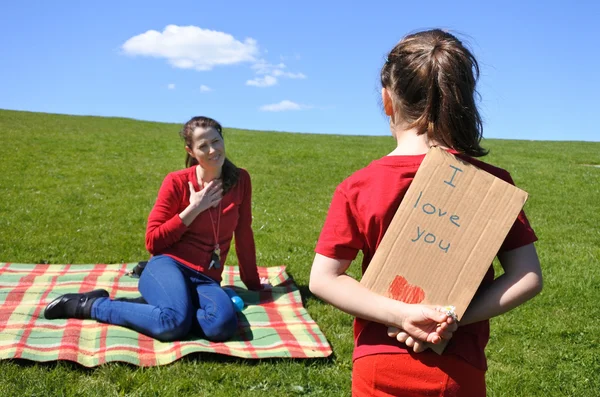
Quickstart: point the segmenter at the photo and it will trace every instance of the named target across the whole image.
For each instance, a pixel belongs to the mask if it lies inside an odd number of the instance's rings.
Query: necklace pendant
[[[218,245],[216,245],[214,251],[215,254],[219,257],[220,257],[220,249]]]
[[[221,267],[220,259],[219,255],[215,252],[214,251],[211,257],[211,261],[209,266],[209,270],[213,268],[220,269]]]

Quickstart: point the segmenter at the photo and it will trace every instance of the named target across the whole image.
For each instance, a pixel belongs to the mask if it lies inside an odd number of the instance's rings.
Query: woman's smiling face
[[[191,146],[186,146],[186,150],[189,155],[198,161],[198,164],[204,169],[217,169],[223,166],[225,158],[225,148],[223,139],[216,128],[205,128],[197,127],[192,134],[192,142]]]

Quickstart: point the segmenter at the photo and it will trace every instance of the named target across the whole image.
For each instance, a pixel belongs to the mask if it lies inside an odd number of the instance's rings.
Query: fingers
[[[222,183],[219,181],[214,180],[210,182],[203,185],[200,192],[204,191],[206,193],[216,194],[222,195],[223,190],[222,187]],[[189,189],[191,194],[197,193],[191,181],[188,181],[188,183]]]
[[[410,336],[405,332],[398,329],[394,327],[388,327],[388,335],[392,336],[395,334],[396,339],[400,342],[405,344],[407,347],[412,348],[415,353],[420,353],[428,349],[428,347],[426,343]]]
[[[420,353],[424,351],[428,348],[427,346],[424,342],[417,340],[416,339],[413,345],[413,351],[416,353]]]
[[[219,180],[216,179],[204,184],[203,189],[204,190],[207,192],[217,190],[222,190],[222,182]]]
[[[414,352],[422,352],[428,348],[428,343],[434,344],[438,344],[445,340],[451,339],[458,326],[457,322],[446,312],[440,311],[435,306],[421,305],[411,305],[414,309],[404,320],[400,329],[399,328],[389,327],[387,331],[388,336],[396,338],[399,342],[404,343],[407,347],[412,348]]]
[[[423,352],[428,349],[426,342],[415,339],[409,336],[406,339],[405,343],[407,347],[412,348],[414,353],[419,353]]]
[[[442,338],[436,333],[432,333],[428,336],[427,340],[429,343],[436,344],[440,343],[442,340]]]
[[[452,333],[456,331],[458,327],[457,323],[455,322],[448,324],[448,322],[444,322],[439,324],[438,323],[436,331],[439,335],[442,332],[447,332]]]
[[[400,333],[400,329],[396,327],[391,327],[391,326],[387,328],[387,333],[389,337],[395,337]]]
[[[443,339],[448,340],[452,338],[453,334],[452,332],[444,331],[442,332],[438,332],[438,334],[442,340]]]
[[[432,307],[425,307],[423,310],[423,314],[430,319],[438,323],[442,323],[447,321],[449,317],[448,315],[444,313],[439,311]]]
[[[189,183],[191,192],[195,193],[199,195],[202,195],[208,199],[207,205],[210,207],[214,207],[218,205],[222,197],[223,193],[222,183],[218,180],[213,180],[204,184],[199,192],[192,191],[193,188],[191,182]]]
[[[451,324],[443,323],[437,326],[436,332],[440,337],[442,339],[448,340],[452,338],[453,334],[457,329],[458,328],[456,323]]]
[[[214,180],[206,184],[204,189],[205,195],[207,195],[210,200],[210,207],[216,207],[219,203],[223,195],[223,191],[222,182]]]
[[[406,343],[407,340],[410,339],[414,341],[414,339],[407,334],[407,333],[403,331],[399,331],[396,336],[396,338],[399,342],[404,343]]]
[[[215,207],[221,202],[222,196],[221,194],[217,194],[219,195],[214,195],[211,199],[211,204],[210,206],[214,208]]]
[[[458,323],[455,321],[453,321],[453,322],[449,324],[447,329],[452,332],[455,332],[458,328]]]
[[[223,194],[223,189],[221,188],[219,188],[213,191],[213,195],[218,197],[221,198]]]

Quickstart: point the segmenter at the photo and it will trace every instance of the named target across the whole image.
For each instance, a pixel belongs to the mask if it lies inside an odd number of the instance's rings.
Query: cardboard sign
[[[462,317],[510,229],[527,199],[527,193],[516,187],[439,148],[434,147],[427,153],[360,283],[379,294],[408,303],[420,303],[445,306],[453,304],[458,320]],[[446,344],[430,345],[434,351],[441,354]]]

